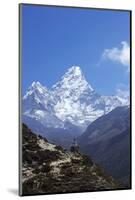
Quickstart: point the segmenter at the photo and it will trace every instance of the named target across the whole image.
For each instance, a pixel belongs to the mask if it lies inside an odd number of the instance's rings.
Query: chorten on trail
[[[79,153],[79,146],[77,142],[76,138],[74,138],[72,144],[70,148],[70,151],[74,153]]]

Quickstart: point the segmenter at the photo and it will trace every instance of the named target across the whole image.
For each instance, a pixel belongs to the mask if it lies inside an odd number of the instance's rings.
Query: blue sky
[[[80,66],[87,80],[96,91],[102,94],[107,95],[115,94],[118,87],[126,88],[127,89],[129,85],[129,57],[128,53],[130,40],[130,16],[129,12],[99,10],[85,9],[46,7],[27,5],[23,5],[22,8],[22,88],[24,93],[33,81],[38,81],[49,88],[58,81],[61,76],[65,73],[67,69],[73,65]]]

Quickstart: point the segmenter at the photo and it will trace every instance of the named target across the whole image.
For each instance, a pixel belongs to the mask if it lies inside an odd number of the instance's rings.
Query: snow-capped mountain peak
[[[73,66],[71,67],[70,67],[66,73],[67,75],[71,74],[75,76],[82,76],[82,72],[79,66]]]
[[[128,104],[127,100],[121,97],[115,96],[104,96],[97,93],[94,90],[91,86],[86,80],[84,74],[79,66],[71,66],[67,71],[55,85],[49,90],[38,82],[33,82],[23,98],[23,115],[34,119],[40,124],[42,120],[42,125],[46,127],[59,128],[64,127],[66,130],[67,124],[75,126],[80,128],[84,130],[88,125],[99,117],[109,112],[118,106],[123,106]]]
[[[32,82],[31,87],[30,85],[29,90],[34,90],[32,91],[37,90],[41,93],[47,92],[49,90],[44,86],[42,86],[42,85],[39,81],[35,82],[36,81]]]
[[[43,87],[39,81],[33,81],[31,85],[31,88],[34,88]]]
[[[30,96],[34,94],[36,96],[40,95],[39,94],[41,95],[42,94],[48,93],[48,89],[44,86],[42,86],[40,82],[36,81],[38,82],[33,81],[35,82],[32,82],[31,86],[29,87],[26,93],[23,98],[23,99],[27,99],[29,95]]]
[[[69,68],[65,74],[61,77],[60,81],[57,82],[52,88],[53,90],[57,90],[57,88],[67,90],[67,89],[70,90],[74,91],[77,90],[83,91],[89,89],[91,91],[93,91],[93,89],[88,83],[85,78],[83,73],[80,67],[78,66],[73,66]]]

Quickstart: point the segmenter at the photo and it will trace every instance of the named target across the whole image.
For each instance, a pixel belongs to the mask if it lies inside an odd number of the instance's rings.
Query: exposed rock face
[[[105,174],[104,170],[93,162],[88,156],[77,153],[69,152],[65,150],[60,146],[58,146],[49,143],[46,139],[41,136],[38,136],[31,131],[27,126],[23,124],[23,131],[22,135],[23,143],[23,157],[22,178],[23,176],[22,183],[22,194],[25,195],[31,194],[54,193],[59,193],[89,191],[107,190],[114,189],[118,189],[122,187],[121,185],[116,182],[113,178]]]

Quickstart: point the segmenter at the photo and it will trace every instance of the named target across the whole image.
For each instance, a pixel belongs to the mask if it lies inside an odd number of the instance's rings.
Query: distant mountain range
[[[126,106],[122,107],[118,107],[116,108],[112,111],[105,115],[100,117],[92,123],[90,124],[86,130],[78,139],[80,144],[81,150],[83,152],[90,156],[98,163],[105,168],[105,170],[109,173],[115,178],[122,182],[123,183],[128,187],[130,187],[130,178],[131,180],[130,173],[130,158],[131,154],[130,149],[130,115],[130,108],[129,106]]]
[[[47,139],[39,135],[33,133],[27,126],[23,124],[22,129],[22,163],[22,195],[45,194],[73,192],[83,192],[116,189],[120,189],[125,187],[115,181],[112,177],[107,175],[101,167],[97,165],[87,156],[75,151],[68,151],[64,150],[61,146],[57,146],[48,142]]]
[[[42,85],[38,82],[33,82],[31,86],[28,89],[26,93],[23,97],[22,104],[22,118],[23,122],[27,124],[32,130],[45,136],[52,141],[66,145],[73,137],[78,136],[83,132],[84,132],[88,125],[99,117],[108,113],[115,108],[119,106],[129,105],[129,97],[125,98],[118,96],[104,96],[97,93],[86,80],[79,66],[73,66],[67,70],[67,71],[61,78],[58,82],[49,89]],[[61,139],[63,135],[63,140]]]

